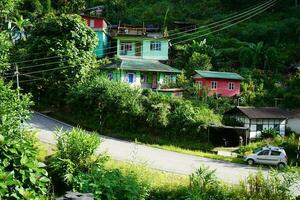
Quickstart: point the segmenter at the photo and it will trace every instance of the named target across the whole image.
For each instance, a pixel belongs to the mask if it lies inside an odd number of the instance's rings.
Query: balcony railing
[[[120,27],[119,25],[117,34],[120,35],[136,35],[145,36],[146,34],[146,28],[141,28],[125,27]]]

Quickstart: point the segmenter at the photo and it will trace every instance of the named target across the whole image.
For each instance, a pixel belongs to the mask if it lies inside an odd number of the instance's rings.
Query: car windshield
[[[262,150],[262,148],[258,148],[254,150],[253,149],[253,153],[256,153]]]

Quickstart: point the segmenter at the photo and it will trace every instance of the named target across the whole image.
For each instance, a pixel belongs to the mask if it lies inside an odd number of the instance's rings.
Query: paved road
[[[237,184],[240,180],[244,180],[250,173],[254,173],[258,171],[258,169],[254,167],[250,167],[246,165],[237,164],[210,159],[173,152],[159,149],[124,141],[102,136],[103,142],[97,150],[97,153],[106,152],[114,159],[128,161],[145,164],[152,168],[164,171],[188,175],[195,171],[200,165],[204,165],[216,170],[216,175],[225,182]],[[53,133],[57,128],[61,128],[65,130],[69,130],[73,128],[71,126],[46,116],[39,113],[34,113],[31,120],[28,122],[30,127],[37,130],[41,141],[50,144],[55,144],[55,137]]]

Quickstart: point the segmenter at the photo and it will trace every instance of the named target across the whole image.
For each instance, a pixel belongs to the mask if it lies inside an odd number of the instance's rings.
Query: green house
[[[103,67],[108,77],[112,80],[126,82],[133,86],[145,88],[159,89],[164,84],[171,82],[176,82],[176,77],[181,71],[172,67],[162,63],[161,61],[167,61],[168,59],[169,40],[158,33],[148,33],[146,28],[124,27],[119,26],[115,37],[113,38],[117,40],[117,56],[119,61]]]
[[[159,89],[161,85],[171,82],[176,82],[176,77],[181,71],[177,69],[171,67],[156,60],[151,60],[131,58],[124,58],[109,65],[104,66],[103,68],[106,72],[110,80],[126,82],[131,85],[137,87],[155,89]]]

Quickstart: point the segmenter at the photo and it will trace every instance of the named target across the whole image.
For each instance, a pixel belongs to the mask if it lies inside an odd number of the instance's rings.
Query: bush
[[[284,200],[295,199],[291,194],[290,188],[299,178],[299,176],[292,173],[279,173],[276,171],[271,171],[267,178],[262,172],[252,175],[250,175],[245,183],[240,183],[240,185],[233,190],[235,194],[237,199],[269,200],[270,199],[279,200],[286,199]]]
[[[185,100],[146,90],[142,91],[131,87],[127,84],[118,82],[113,82],[104,77],[95,77],[95,78],[79,84],[72,88],[68,98],[69,105],[73,108],[74,112],[86,113],[92,119],[99,122],[99,129],[103,128],[116,131],[124,131],[145,133],[146,132],[159,134],[163,135],[174,134],[182,135],[184,133],[189,133],[190,135],[197,134],[199,126],[204,127],[211,123],[220,124],[220,117],[217,115],[205,105],[202,104],[198,106],[193,105],[191,101]]]
[[[261,134],[261,138],[265,138],[263,139],[270,138],[274,138],[279,135],[280,136],[279,132],[274,129],[267,129],[263,130]]]
[[[44,168],[45,165],[37,160],[37,154],[38,156],[37,148],[34,144],[34,136],[29,133],[21,132],[22,136],[18,139],[13,139],[7,136],[0,135],[0,199],[32,199],[34,200],[47,199],[49,194],[50,181],[47,172]]]
[[[82,192],[92,192],[96,199],[107,199],[111,200],[115,199],[115,200],[119,199],[130,200],[142,200],[147,198],[148,192],[148,185],[142,182],[138,182],[136,175],[132,173],[131,174],[123,175],[118,169],[108,170],[103,169],[99,168],[94,168],[87,173],[79,173],[74,179],[72,185],[75,190]]]
[[[57,139],[57,150],[55,154],[47,160],[48,166],[48,170],[53,182],[55,189],[67,189],[71,187],[74,177],[80,173],[89,171],[92,167],[96,166],[101,168],[106,158],[102,156],[95,156],[94,153],[96,149],[100,144],[100,138],[96,134],[92,133],[88,133],[78,128],[75,128],[69,132],[67,132],[60,130],[56,131]]]
[[[226,199],[227,195],[226,191],[223,187],[222,185],[217,179],[215,175],[215,171],[213,170],[209,170],[209,168],[207,167],[202,166],[194,173],[190,175],[190,188],[188,198],[190,200],[205,200],[212,199],[210,200]]]

